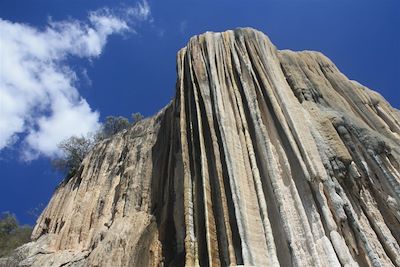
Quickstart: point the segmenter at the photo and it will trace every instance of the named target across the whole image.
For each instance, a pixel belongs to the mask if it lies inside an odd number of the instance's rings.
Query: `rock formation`
[[[400,266],[400,112],[392,107],[380,95],[343,75],[330,60],[319,52],[278,50],[263,33],[248,28],[220,33],[209,32],[191,38],[187,46],[178,52],[176,98],[156,115],[98,144],[85,159],[76,175],[58,187],[47,207],[38,220],[32,236],[34,241],[17,249],[12,258],[2,260],[3,264],[14,261],[23,266],[223,266],[236,265],[259,266]]]

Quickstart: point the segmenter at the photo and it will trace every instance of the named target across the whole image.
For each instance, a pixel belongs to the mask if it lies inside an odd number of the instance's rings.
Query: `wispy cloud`
[[[129,16],[132,16],[140,20],[148,20],[152,21],[151,14],[151,10],[149,5],[147,1],[143,1],[142,3],[138,3],[138,4],[136,7],[132,8],[127,8],[126,11]]]
[[[185,34],[188,26],[188,24],[187,20],[182,20],[184,21],[181,21],[179,26],[179,30],[181,34]]]
[[[134,33],[138,23],[152,20],[149,5],[145,0],[133,7],[127,7],[122,10],[105,8],[90,12],[86,21],[71,20],[63,21],[50,21],[45,29],[41,30],[32,26],[0,19],[0,150],[12,146],[18,141],[23,145],[23,158],[29,161],[41,155],[52,157],[58,153],[57,144],[63,139],[72,135],[82,135],[95,130],[99,127],[99,113],[91,108],[85,99],[81,97],[77,88],[77,74],[68,64],[67,58],[71,56],[90,59],[100,57],[109,36],[115,34]]]

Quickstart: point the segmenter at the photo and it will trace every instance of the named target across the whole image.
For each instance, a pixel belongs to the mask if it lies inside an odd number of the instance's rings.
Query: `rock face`
[[[400,112],[392,107],[377,93],[345,77],[330,60],[318,52],[295,52],[277,49],[263,33],[250,29],[239,29],[220,33],[207,33],[191,38],[187,46],[178,52],[176,98],[156,115],[139,123],[132,128],[98,144],[83,162],[77,175],[59,186],[47,207],[39,219],[33,233],[33,241],[18,249],[12,258],[2,260],[26,266],[223,266],[236,265],[259,266],[400,266]]]

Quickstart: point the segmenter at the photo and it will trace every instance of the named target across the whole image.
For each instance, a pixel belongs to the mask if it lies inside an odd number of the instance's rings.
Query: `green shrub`
[[[73,136],[61,142],[58,146],[62,152],[63,156],[53,159],[52,162],[53,167],[59,171],[66,172],[69,177],[75,174],[84,158],[92,148],[94,144],[94,140],[92,138],[84,137],[77,137]]]
[[[137,112],[138,113],[132,113],[131,118],[132,116],[132,123],[130,124],[134,125],[143,119],[144,117],[141,113]]]
[[[113,116],[107,116],[104,124],[100,130],[98,134],[102,140],[103,139],[108,138],[117,133],[123,130],[128,128],[130,125],[129,120],[126,118],[121,116],[117,117]]]
[[[13,250],[18,247],[30,241],[30,237],[32,232],[32,227],[26,225],[20,226],[15,216],[15,215],[5,212],[0,215],[0,257],[4,257],[10,255]]]
[[[81,163],[85,157],[97,142],[109,138],[119,132],[132,126],[144,118],[140,113],[132,113],[132,120],[131,124],[127,118],[120,116],[117,117],[113,116],[108,116],[99,131],[91,136],[84,137],[84,136],[79,137],[73,136],[61,142],[58,146],[62,153],[62,156],[56,158],[51,161],[54,168],[67,174],[67,179],[73,176],[79,168]]]

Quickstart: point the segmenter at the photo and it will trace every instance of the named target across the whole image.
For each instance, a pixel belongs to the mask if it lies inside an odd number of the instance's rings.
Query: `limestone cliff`
[[[33,233],[34,241],[18,249],[12,257],[23,266],[221,266],[236,265],[259,266],[400,266],[400,112],[389,105],[380,95],[343,75],[329,59],[317,52],[295,52],[277,49],[263,33],[250,29],[239,29],[220,33],[207,33],[191,38],[187,46],[178,52],[176,98],[156,115],[139,123],[134,127],[98,144],[83,162],[78,173],[58,188],[38,221]]]

